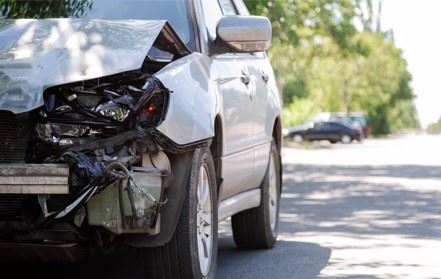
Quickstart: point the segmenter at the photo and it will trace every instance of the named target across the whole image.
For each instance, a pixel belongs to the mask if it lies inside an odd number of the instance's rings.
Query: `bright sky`
[[[418,97],[416,103],[421,122],[424,127],[433,122],[437,121],[441,115],[441,14],[441,0],[384,0],[382,21],[383,29],[393,29],[397,46],[404,50],[404,54],[409,64],[409,69],[413,76],[413,87]]]

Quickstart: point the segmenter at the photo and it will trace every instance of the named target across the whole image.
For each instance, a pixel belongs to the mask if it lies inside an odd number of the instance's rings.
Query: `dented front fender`
[[[155,75],[171,91],[170,100],[167,116],[157,130],[179,145],[185,145],[209,139],[214,136],[214,122],[216,110],[216,100],[215,87],[210,81],[211,60],[207,56],[198,53],[194,53],[169,64]]]

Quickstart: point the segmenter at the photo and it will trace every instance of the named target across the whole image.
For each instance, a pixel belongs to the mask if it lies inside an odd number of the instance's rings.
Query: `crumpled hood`
[[[147,54],[167,21],[111,20],[67,19],[45,19],[27,20],[0,20],[0,110],[7,110],[17,113],[29,111],[43,105],[43,91],[49,87],[62,84],[101,77],[141,68]]]

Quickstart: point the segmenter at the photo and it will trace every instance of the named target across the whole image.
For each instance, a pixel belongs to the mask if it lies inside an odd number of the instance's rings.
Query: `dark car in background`
[[[347,123],[357,126],[361,127],[363,130],[363,134],[365,138],[369,137],[370,133],[370,130],[368,118],[361,112],[353,112],[349,113],[331,113],[329,119],[327,120],[331,121]]]
[[[363,129],[358,127],[350,124],[344,124],[340,122],[330,121],[325,121],[323,122],[318,122],[316,123],[312,122],[309,124],[303,125],[296,128],[292,128],[288,133],[286,137],[297,142],[306,141],[315,141],[326,140],[333,143],[341,142],[345,144],[348,144],[355,140],[362,141],[364,137]]]

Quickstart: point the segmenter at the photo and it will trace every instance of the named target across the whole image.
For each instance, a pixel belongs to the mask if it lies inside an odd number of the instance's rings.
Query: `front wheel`
[[[234,239],[237,246],[243,249],[268,249],[273,247],[277,240],[278,232],[279,211],[281,191],[281,165],[279,153],[276,144],[272,142],[269,162],[265,177],[261,186],[261,203],[259,207],[247,210],[237,214],[232,217],[232,226]]]
[[[171,241],[162,247],[150,248],[143,248],[144,263],[146,278],[161,279],[198,278],[196,279],[215,278],[217,259],[218,222],[217,207],[217,192],[216,179],[214,165],[212,156],[208,148],[203,148],[195,151],[190,176],[187,185],[187,193],[176,230]]]

